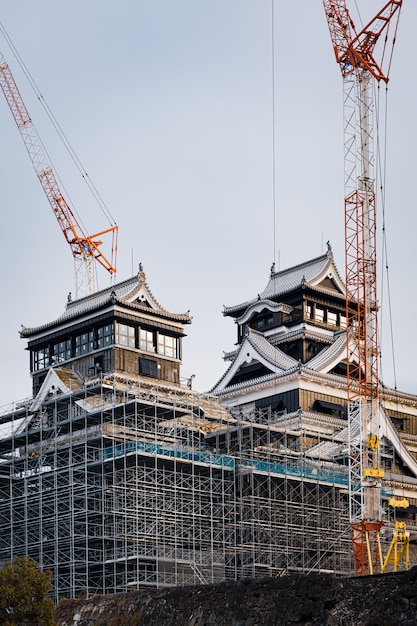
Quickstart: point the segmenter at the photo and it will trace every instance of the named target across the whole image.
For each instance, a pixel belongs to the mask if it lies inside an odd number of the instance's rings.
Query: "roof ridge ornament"
[[[330,242],[331,241],[327,241],[326,243],[327,247],[327,256],[332,259],[333,259],[333,255],[332,248]]]
[[[146,281],[146,277],[144,271],[142,262],[139,263],[138,272],[138,279],[141,281]]]

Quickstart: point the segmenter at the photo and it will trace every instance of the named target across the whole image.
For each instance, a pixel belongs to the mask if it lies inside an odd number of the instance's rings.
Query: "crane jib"
[[[2,53],[0,51],[0,85],[21,135],[39,180],[64,236],[71,249],[74,258],[81,258],[86,261],[85,272],[87,279],[83,278],[80,284],[88,284],[88,291],[92,292],[91,273],[91,265],[89,261],[96,260],[112,276],[116,271],[116,259],[118,226],[114,225],[99,234],[110,234],[112,238],[110,259],[106,257],[100,248],[102,241],[92,241],[96,235],[88,236],[83,230],[73,211],[65,199],[60,189],[54,172],[40,138],[27,110],[12,73]],[[76,284],[77,296],[79,290]]]

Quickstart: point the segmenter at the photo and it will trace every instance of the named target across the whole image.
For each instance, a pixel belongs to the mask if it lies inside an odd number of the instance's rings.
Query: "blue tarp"
[[[231,456],[215,454],[208,452],[203,452],[191,449],[164,445],[143,441],[130,441],[132,442],[123,443],[103,450],[103,459],[107,459],[120,456],[139,451],[151,454],[187,460],[197,463],[204,463],[234,469],[235,465],[235,461]]]

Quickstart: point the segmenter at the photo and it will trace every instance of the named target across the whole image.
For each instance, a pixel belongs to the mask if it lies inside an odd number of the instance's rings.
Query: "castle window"
[[[140,328],[139,331],[139,349],[144,351],[151,352],[155,352],[154,341],[153,336],[153,332]]]
[[[342,328],[346,328],[347,326],[346,320],[346,316],[342,315],[340,315],[340,327]]]
[[[97,333],[97,348],[104,348],[109,346],[113,344],[113,326],[114,325],[111,324],[98,328]]]
[[[325,313],[324,309],[322,309],[318,307],[316,307],[315,314],[315,321],[321,323],[325,322],[324,321],[324,313]]]
[[[306,319],[312,319],[313,317],[313,306],[310,304],[306,303],[305,308],[305,315]]]
[[[157,378],[158,369],[157,366],[157,361],[141,357],[139,359],[139,374],[146,376]]]
[[[50,354],[49,351],[49,347],[46,347],[39,350],[33,352],[33,370],[38,370],[43,369],[49,366],[49,358]]]
[[[54,345],[53,350],[53,359],[54,363],[60,363],[67,360],[71,358],[71,340],[69,339],[58,343]]]
[[[177,356],[176,351],[176,341],[175,337],[164,335],[158,332],[158,353],[170,357],[174,358]]]
[[[312,406],[313,410],[322,413],[330,415],[341,418],[345,415],[345,410],[343,406],[337,403],[316,399]]]
[[[94,335],[93,331],[90,331],[77,336],[76,335],[75,342],[75,356],[81,356],[88,353],[94,349]]]
[[[135,329],[134,327],[119,323],[116,323],[116,344],[135,348]]]
[[[337,313],[329,311],[328,310],[327,317],[327,322],[329,325],[336,326],[337,324]]]

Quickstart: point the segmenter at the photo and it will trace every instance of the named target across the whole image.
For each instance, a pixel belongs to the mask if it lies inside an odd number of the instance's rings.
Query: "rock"
[[[369,577],[338,579],[327,574],[290,575],[275,579],[270,578],[229,582],[213,585],[156,590],[151,589],[123,594],[100,596],[84,600],[65,600],[56,608],[56,618],[58,626],[167,626],[263,626],[294,626],[298,625],[329,626],[417,626],[417,567],[407,572]]]

